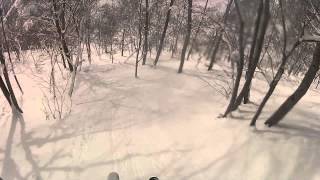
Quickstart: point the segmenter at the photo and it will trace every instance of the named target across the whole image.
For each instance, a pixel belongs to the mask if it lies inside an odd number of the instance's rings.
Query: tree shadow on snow
[[[130,160],[137,158],[152,158],[178,152],[183,154],[192,151],[192,149],[188,149],[172,150],[169,148],[153,152],[143,153],[129,152],[121,157],[113,159],[112,156],[105,158],[109,160],[99,160],[92,162],[84,162],[78,165],[54,165],[57,161],[70,158],[72,154],[65,153],[63,149],[59,149],[52,153],[47,160],[41,159],[41,155],[34,152],[35,148],[39,148],[45,145],[63,140],[67,138],[73,138],[77,136],[81,136],[83,134],[74,134],[75,132],[68,134],[64,134],[59,137],[53,137],[49,136],[44,138],[34,138],[32,133],[27,132],[25,122],[23,116],[20,114],[14,113],[6,145],[4,152],[3,166],[1,172],[1,176],[5,179],[17,179],[22,180],[29,179],[44,180],[49,179],[57,173],[63,172],[67,179],[68,178],[67,173],[74,172],[80,174],[85,171],[95,168],[107,167],[115,163],[128,162],[133,162]],[[27,163],[29,168],[25,167],[26,163],[20,159],[13,157],[13,149],[17,148],[21,147],[24,153],[24,157]],[[15,146],[14,137],[18,135],[21,137],[18,145]],[[114,147],[116,152],[119,147],[120,148],[119,144]],[[92,134],[101,132],[95,131],[97,132],[86,132]],[[20,133],[16,130],[20,130]],[[102,132],[107,130],[101,130]],[[24,169],[22,173],[22,169]]]
[[[11,125],[7,141],[5,150],[4,155],[3,167],[1,172],[2,176],[6,179],[28,179],[31,175],[36,179],[42,179],[40,175],[39,167],[33,155],[29,145],[28,145],[26,141],[28,137],[25,127],[25,122],[23,117],[20,113],[16,112],[12,112],[12,118]],[[26,160],[31,164],[32,170],[25,176],[24,176],[19,172],[20,162],[16,162],[12,156],[12,150],[14,145],[14,141],[13,140],[16,133],[17,126],[18,122],[20,126],[20,130],[21,144],[24,151]]]

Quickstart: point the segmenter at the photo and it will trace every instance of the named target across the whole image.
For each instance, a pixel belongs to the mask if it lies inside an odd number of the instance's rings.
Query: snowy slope
[[[230,76],[225,65],[216,66],[212,72],[207,72],[203,64],[196,66],[195,62],[186,62],[185,73],[180,75],[176,73],[179,62],[164,55],[156,69],[146,66],[139,69],[140,79],[134,79],[134,59],[115,57],[118,61],[111,65],[109,59],[96,57],[91,67],[84,67],[78,78],[70,115],[62,120],[47,120],[42,110],[42,94],[36,77],[29,75],[30,71],[20,71],[19,76],[26,92],[19,100],[25,112],[22,117],[11,116],[11,111],[1,96],[0,123],[0,173],[5,179],[82,180],[87,179],[104,180],[110,171],[117,171],[123,180],[144,180],[151,176],[157,176],[164,180],[201,180],[205,179],[224,180],[271,180],[299,180],[303,179],[314,180],[320,179],[320,160],[318,156],[320,152],[320,113],[318,109],[320,100],[319,91],[311,90],[302,101],[286,118],[280,126],[270,129],[263,126],[264,121],[260,120],[256,131],[249,130],[248,123],[267,87],[265,80],[261,76],[255,79],[252,93],[255,104],[243,106],[228,119],[217,118],[223,111],[228,101],[225,96],[230,87]],[[292,81],[281,84],[262,115],[263,119],[267,118],[296,87],[297,82]]]

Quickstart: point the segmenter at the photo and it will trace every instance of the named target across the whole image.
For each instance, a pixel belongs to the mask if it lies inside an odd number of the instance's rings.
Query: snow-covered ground
[[[263,77],[257,77],[253,84],[252,99],[254,103],[242,107],[229,118],[225,119],[217,118],[224,110],[228,102],[226,95],[230,87],[230,74],[227,66],[217,64],[212,72],[207,72],[203,63],[196,67],[195,61],[186,62],[184,74],[176,74],[179,63],[177,59],[170,59],[168,55],[163,55],[157,68],[153,68],[148,65],[139,68],[139,79],[134,79],[134,58],[130,59],[115,57],[115,64],[110,64],[110,59],[95,57],[91,67],[84,66],[77,79],[70,114],[61,120],[47,119],[44,113],[42,91],[40,84],[42,75],[29,75],[33,67],[31,62],[20,67],[19,78],[25,91],[23,97],[16,91],[24,111],[23,117],[14,116],[1,95],[0,122],[0,176],[7,180],[22,179],[57,180],[82,180],[86,179],[105,180],[109,172],[117,170],[122,180],[145,180],[152,176],[157,176],[162,180],[202,180],[206,179],[219,180],[320,180],[320,113],[319,109],[320,101],[319,91],[311,90],[278,127],[267,128],[262,125],[264,121],[298,85],[294,80],[283,81],[268,104],[258,123],[257,130],[253,131],[247,126],[267,88],[267,84]]]

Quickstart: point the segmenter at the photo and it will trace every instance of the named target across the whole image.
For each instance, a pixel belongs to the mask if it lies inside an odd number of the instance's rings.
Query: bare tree
[[[149,0],[145,0],[145,6],[146,4],[145,11],[145,17],[144,34],[144,39],[143,56],[143,60],[142,65],[145,65],[146,64],[148,49],[149,46],[148,45],[149,28]]]
[[[254,32],[253,34],[251,46],[248,61],[248,67],[245,78],[246,78],[247,81],[249,78],[251,69],[255,67],[252,67],[252,64],[254,60],[254,54],[257,49],[257,41],[258,35],[260,28],[260,22],[261,24],[263,10],[264,4],[263,0],[260,0],[258,9],[257,14],[257,16],[255,24]],[[249,87],[247,90],[244,95],[244,103],[246,104],[249,102],[250,90],[251,83]],[[259,42],[262,43],[264,42]]]
[[[125,35],[125,29],[122,30],[122,34],[121,47],[121,56],[124,56],[124,49]]]
[[[56,30],[59,36],[64,56],[66,58],[68,65],[70,71],[72,72],[74,69],[72,64],[72,60],[70,52],[66,42],[65,35],[65,29],[63,29],[61,28],[65,26],[65,17],[64,15],[59,16],[58,13],[61,12],[61,14],[64,14],[65,9],[63,8],[59,8],[57,1],[58,0],[51,0],[52,2],[54,18],[55,26],[56,26]]]
[[[18,104],[14,91],[11,84],[8,71],[7,66],[4,55],[3,54],[3,42],[0,46],[0,61],[1,65],[0,70],[0,87],[9,104],[12,106],[10,107],[17,109],[20,113],[24,113]],[[3,12],[1,7],[0,9],[0,13],[2,25],[3,25]],[[1,76],[3,75],[4,76],[5,82],[3,80]]]
[[[300,39],[303,37],[305,25],[303,25],[302,31],[300,37],[298,37],[298,39],[294,44],[291,49],[287,52],[287,32],[285,15],[282,3],[283,0],[279,0],[280,9],[281,13],[281,19],[283,31],[283,40],[282,57],[280,66],[275,76],[269,86],[269,89],[258,108],[250,124],[251,126],[255,126],[256,122],[260,115],[265,105],[266,104],[273,93],[281,78],[285,71],[285,67],[289,58],[297,47],[298,47],[301,42]]]
[[[296,90],[279,108],[265,123],[266,125],[270,127],[279,123],[286,115],[302,98],[307,92],[311,85],[319,70],[320,66],[320,43],[318,42],[317,41],[313,56],[313,59],[309,68],[298,88]]]
[[[0,18],[1,22],[1,24],[4,43],[6,47],[7,52],[9,61],[12,67],[12,71],[14,76],[15,81],[19,88],[22,94],[23,94],[23,91],[21,86],[16,75],[14,68],[13,61],[12,61],[10,49],[9,44],[7,38],[5,27],[3,20],[3,16],[2,11],[0,8],[1,13],[0,11],[1,20]]]
[[[5,81],[5,83],[4,82],[1,76],[0,77],[0,87],[8,102],[11,106],[12,107],[16,109],[21,113],[24,113],[18,104],[14,91],[12,87],[11,82],[10,80],[8,71],[6,65],[5,59],[3,55],[3,50],[1,45],[0,50],[0,58],[1,66],[3,73],[2,71]],[[6,83],[6,86],[5,84]]]
[[[220,25],[220,29],[218,33],[215,38],[214,43],[214,48],[210,58],[210,63],[208,67],[208,71],[212,70],[216,57],[217,54],[220,47],[221,42],[223,37],[223,34],[225,30],[225,26],[228,18],[231,7],[232,3],[233,5],[233,0],[229,0],[229,1],[226,8],[223,18],[223,23],[224,24]]]
[[[261,13],[262,19],[255,22],[260,24],[256,26],[257,30],[257,36],[255,41],[256,41],[251,61],[249,58],[249,62],[248,71],[246,75],[246,81],[244,85],[242,90],[237,98],[235,105],[233,108],[233,110],[237,109],[239,105],[240,105],[242,100],[245,96],[248,98],[249,93],[252,80],[254,76],[256,68],[260,59],[261,54],[264,42],[265,36],[270,18],[270,0],[261,0],[263,4],[263,9],[260,13],[259,11],[258,14]]]
[[[182,51],[181,55],[180,66],[179,65],[178,73],[182,73],[185,60],[186,53],[189,43],[191,34],[192,26],[192,0],[188,0],[188,11],[187,26],[187,30]]]
[[[138,78],[138,68],[140,60],[139,61],[139,56],[141,47],[142,37],[142,27],[141,22],[142,24],[141,20],[142,10],[142,0],[139,0],[139,6],[138,23],[138,46],[136,50],[136,55],[135,72],[135,78]]]
[[[160,41],[159,46],[158,48],[156,57],[154,62],[154,66],[156,66],[159,60],[159,58],[161,54],[163,47],[164,42],[166,35],[166,31],[167,33],[168,26],[170,19],[172,8],[173,5],[175,0],[170,0],[170,3],[169,8],[166,15],[166,19],[163,30]]]
[[[257,13],[262,13],[261,22],[256,21],[256,23],[259,23],[259,26],[255,26],[259,29],[258,30],[256,42],[257,40],[256,45],[254,52],[252,61],[250,62],[250,66],[248,70],[248,74],[245,76],[247,77],[243,87],[237,98],[233,105],[230,106],[232,107],[227,109],[229,110],[225,112],[225,116],[239,107],[244,97],[248,92],[250,89],[251,83],[255,73],[256,68],[259,62],[262,49],[264,43],[265,35],[267,31],[269,21],[270,17],[270,0],[260,0],[263,1],[263,11]]]
[[[232,96],[231,96],[229,104],[225,112],[222,117],[226,117],[231,110],[236,100],[237,96],[243,69],[244,63],[244,22],[239,3],[239,0],[234,0],[235,5],[239,22],[239,35],[238,39],[239,49],[239,60],[237,63],[237,74],[234,87],[233,86]]]

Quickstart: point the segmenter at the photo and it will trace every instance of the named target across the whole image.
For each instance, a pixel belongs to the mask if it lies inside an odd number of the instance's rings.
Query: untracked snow
[[[50,180],[105,180],[110,172],[118,171],[121,180],[146,180],[152,176],[157,176],[162,180],[263,180],[320,180],[320,113],[319,109],[320,101],[319,90],[312,89],[278,127],[270,128],[264,127],[263,122],[297,87],[299,79],[287,79],[283,81],[267,105],[255,130],[250,129],[248,125],[269,84],[258,73],[252,87],[252,103],[242,107],[230,117],[225,119],[217,118],[225,109],[228,102],[227,96],[231,86],[230,68],[225,64],[215,65],[213,71],[207,73],[205,63],[196,64],[196,60],[188,61],[183,74],[176,74],[179,61],[164,54],[160,59],[158,68],[153,68],[148,65],[139,68],[139,79],[134,79],[134,58],[116,56],[114,65],[110,63],[110,58],[95,56],[92,66],[84,65],[78,75],[72,100],[72,106],[70,114],[61,120],[46,119],[43,109],[43,90],[39,85],[41,78],[46,76],[35,70],[31,60],[18,66],[17,73],[26,94],[22,96],[17,91],[19,101],[24,111],[23,116],[11,115],[11,110],[1,95],[0,114],[0,176],[7,180],[21,179]]]

